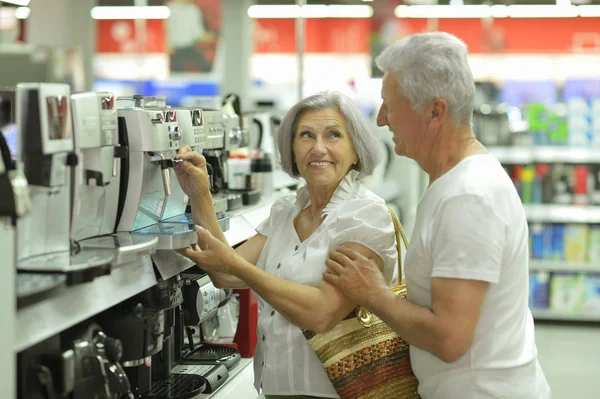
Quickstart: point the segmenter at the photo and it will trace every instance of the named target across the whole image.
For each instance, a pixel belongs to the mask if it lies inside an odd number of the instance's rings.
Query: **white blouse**
[[[293,221],[299,212],[311,204],[306,185],[298,190],[296,196],[283,197],[273,204],[269,218],[257,227],[256,231],[268,237],[257,263],[257,267],[289,281],[315,286],[322,280],[322,275],[326,268],[325,262],[330,251],[345,242],[360,243],[374,252],[384,260],[384,275],[387,281],[391,281],[397,257],[393,224],[384,201],[357,181],[357,171],[351,171],[341,182],[323,212],[326,217],[321,224],[305,241],[301,242],[294,227]],[[254,364],[256,389],[268,395],[304,395],[339,398],[323,367],[299,328],[288,321],[257,295],[261,309],[257,326],[258,342],[255,353]]]

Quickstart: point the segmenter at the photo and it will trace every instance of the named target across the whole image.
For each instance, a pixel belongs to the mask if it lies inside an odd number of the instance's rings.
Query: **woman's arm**
[[[201,155],[192,151],[188,146],[184,146],[178,152],[177,158],[184,161],[176,166],[176,174],[182,187],[190,199],[190,205],[194,222],[211,232],[211,234],[224,244],[230,246],[218,222],[209,185],[205,158]],[[239,255],[252,264],[256,264],[264,246],[267,237],[259,234],[253,237],[235,250]],[[235,276],[215,270],[207,272],[214,285],[219,288],[232,288],[239,289],[248,288],[247,284]],[[202,263],[197,266],[203,267]]]
[[[210,264],[212,269],[223,270],[238,277],[288,320],[302,329],[309,329],[318,333],[328,331],[340,322],[356,307],[356,303],[352,301],[339,290],[327,282],[322,281],[314,287],[289,281],[276,276],[256,267],[211,235],[207,230],[201,229],[199,233],[200,238],[206,247],[201,251],[188,250],[184,255],[200,264]],[[359,244],[349,242],[347,245],[366,257],[374,260],[382,270],[383,266],[383,260],[369,249]]]
[[[256,265],[261,252],[266,242],[267,237],[260,234],[258,234],[253,237],[237,248],[235,250],[236,253],[252,265]],[[210,271],[208,274],[216,288],[227,288],[240,289],[249,288],[248,284],[235,275],[217,271]]]

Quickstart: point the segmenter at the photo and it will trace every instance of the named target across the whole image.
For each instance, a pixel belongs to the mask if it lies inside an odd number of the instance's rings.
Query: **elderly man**
[[[528,227],[524,211],[515,188],[499,163],[474,136],[470,126],[476,87],[468,64],[466,45],[454,36],[444,33],[423,33],[406,37],[386,49],[378,58],[377,65],[385,72],[382,90],[383,103],[376,120],[379,126],[388,126],[393,134],[396,154],[414,159],[429,176],[430,183],[418,206],[416,223],[405,261],[408,302],[391,293],[376,264],[344,245],[331,252],[324,279],[342,290],[350,299],[372,311],[411,344],[411,358],[413,369],[419,380],[419,391],[424,399],[437,398],[501,398],[544,399],[550,397],[550,390],[537,359],[533,319],[528,306]]]

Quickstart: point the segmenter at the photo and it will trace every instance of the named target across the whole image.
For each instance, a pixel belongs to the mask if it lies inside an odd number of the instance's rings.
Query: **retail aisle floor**
[[[600,325],[572,324],[567,323],[555,324],[544,322],[536,322],[536,342],[538,349],[540,363],[552,389],[553,399],[593,399],[600,398]]]

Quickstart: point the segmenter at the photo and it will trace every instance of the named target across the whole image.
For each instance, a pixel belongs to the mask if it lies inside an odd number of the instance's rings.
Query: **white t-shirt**
[[[528,304],[528,227],[523,207],[514,186],[500,164],[491,154],[469,156],[434,182],[426,191],[418,206],[415,226],[406,258],[405,269],[409,301],[431,309],[431,277],[468,279],[486,281],[490,283],[471,347],[463,357],[454,363],[446,363],[427,351],[411,346],[411,358],[413,369],[419,380],[419,391],[424,399],[481,399],[494,398],[527,399],[545,399],[550,397],[549,387],[537,359],[537,350],[534,340],[534,323]]]
[[[270,217],[257,228],[257,232],[268,237],[256,266],[287,280],[315,287],[322,279],[322,275],[326,268],[325,262],[330,251],[345,242],[356,242],[372,250],[384,260],[384,277],[390,282],[397,257],[393,224],[384,201],[366,188],[356,180],[357,172],[352,170],[341,182],[323,213],[327,216],[320,226],[304,241],[300,242],[293,223],[295,217],[310,204],[306,185],[297,191],[297,195],[280,198],[272,207]],[[257,328],[258,340],[254,359],[255,385],[258,392],[261,386],[266,395],[304,395],[339,398],[320,362],[299,328],[288,321],[258,296],[261,307]]]
[[[170,15],[166,22],[168,44],[172,48],[176,49],[190,47],[194,46],[199,41],[201,34],[205,32],[202,10],[193,2],[185,4],[175,1],[171,1],[168,5],[170,11]]]

